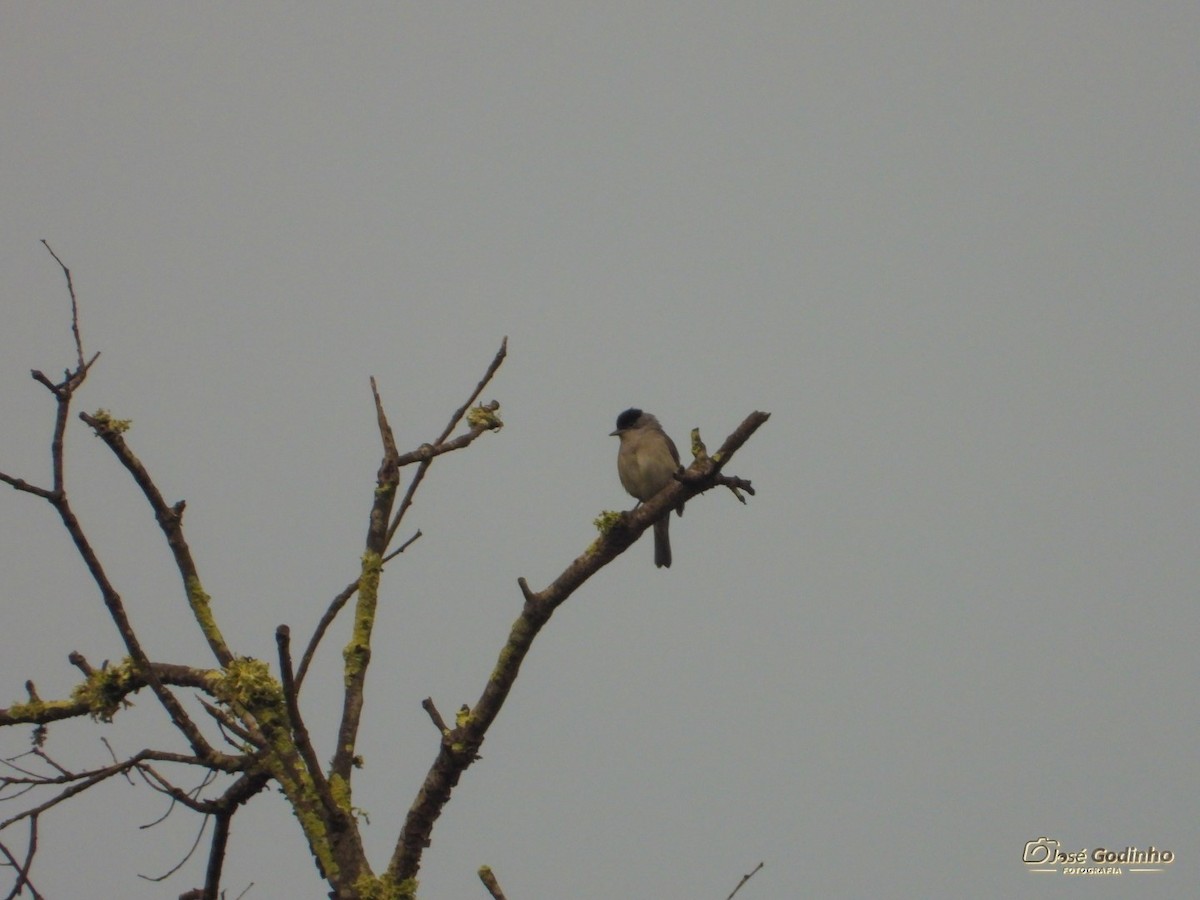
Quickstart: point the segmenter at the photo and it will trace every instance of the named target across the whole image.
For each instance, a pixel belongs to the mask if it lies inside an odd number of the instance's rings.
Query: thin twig
[[[242,726],[228,713],[199,696],[197,700],[205,711],[217,722],[228,744],[240,750],[245,749],[223,733],[228,731],[238,738],[245,744],[261,749],[266,746],[266,742],[261,733]]]
[[[764,867],[764,862],[760,861],[760,863],[750,872],[744,875],[741,880],[731,893],[725,900],[731,900],[734,896],[741,888],[755,874]]]
[[[145,764],[137,766],[136,770],[151,789],[168,797],[171,801],[163,815],[157,819],[139,826],[140,829],[148,829],[156,826],[169,817],[176,804],[182,805],[193,811],[207,815],[213,812],[214,802],[196,799],[204,789],[216,779],[218,772],[206,768],[204,777],[199,785],[187,792],[172,784],[153,767]]]
[[[30,752],[64,776],[71,776],[72,773],[52,758],[42,748],[35,748]],[[112,752],[111,747],[108,743],[107,739],[102,738],[102,742],[109,750],[115,764],[119,761],[116,756]]]
[[[38,820],[36,815],[30,818],[30,831],[24,864],[20,863],[12,854],[4,844],[0,843],[0,850],[16,871],[17,875],[14,885],[5,900],[10,900],[19,896],[23,891],[23,887],[28,887],[35,900],[44,900],[43,896],[39,893],[29,879],[29,873],[32,863],[37,851],[38,839]]]
[[[108,740],[106,736],[101,736],[100,740],[107,750],[114,763],[119,762],[119,760],[113,748]],[[127,769],[123,774],[123,776],[129,785],[133,785],[134,783],[132,778]]]
[[[0,472],[0,480],[10,485],[16,490],[32,494],[46,500],[50,500],[53,495],[52,491],[30,484],[22,479]]]
[[[316,651],[327,630],[342,609],[357,590],[359,583],[357,579],[345,587],[330,603],[320,620],[306,648],[295,676],[296,688],[298,694]]]
[[[472,394],[467,400],[452,416],[448,424],[435,443],[439,445],[449,436],[472,403],[476,400],[493,377],[506,357],[507,351],[507,336],[504,336],[499,349]]]
[[[507,337],[505,335],[498,350],[481,379],[470,396],[452,415],[446,427],[433,444],[430,450],[436,450],[442,448],[448,437],[457,426],[462,417],[483,391],[503,362],[507,353]],[[427,458],[422,460],[407,489],[404,497],[397,508],[388,531],[388,544],[390,542],[412,502],[415,494],[432,460],[432,454]]]
[[[46,240],[42,239],[41,241],[51,255],[60,266],[65,276],[71,301],[72,315],[72,330],[77,351],[78,366],[84,369],[83,349],[79,321],[77,300],[72,277],[69,269],[52,249]]]
[[[418,530],[400,546],[386,555],[382,562],[385,564],[404,552],[410,546],[422,536],[422,532]]]
[[[186,854],[176,865],[160,876],[148,876],[141,873],[137,873],[138,877],[144,880],[157,883],[164,881],[180,870],[194,854],[202,839],[208,823],[208,816],[204,816],[202,820],[201,824],[192,845]]]
[[[26,810],[0,822],[0,831],[17,821],[37,815],[105,780],[137,764],[140,761],[136,757],[113,766],[107,767],[71,784],[53,798],[31,809]],[[46,784],[62,783],[60,778],[45,780]]]

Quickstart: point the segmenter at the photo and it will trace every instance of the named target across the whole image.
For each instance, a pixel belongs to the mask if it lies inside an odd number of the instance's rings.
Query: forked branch
[[[503,706],[532,643],[555,610],[588,579],[634,543],[641,533],[684,501],[728,481],[721,471],[736,452],[769,418],[769,413],[753,412],[729,435],[716,455],[700,454],[678,480],[632,512],[623,514],[590,548],[577,558],[551,584],[538,593],[531,590],[523,578],[517,581],[526,601],[477,703],[460,713],[455,727],[444,731],[438,753],[407,816],[389,864],[388,874],[397,881],[416,877],[424,849],[430,844],[432,830],[463,773],[476,760],[485,736]],[[754,493],[749,480],[736,480],[747,493]]]

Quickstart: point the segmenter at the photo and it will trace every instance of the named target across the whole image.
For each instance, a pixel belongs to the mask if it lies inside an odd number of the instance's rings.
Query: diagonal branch
[[[156,751],[142,750],[130,758],[99,769],[63,776],[49,776],[43,779],[34,779],[38,785],[51,785],[66,784],[67,786],[57,794],[44,802],[14,815],[0,822],[0,831],[20,820],[38,816],[62,802],[116,775],[122,774],[139,767],[147,760],[160,755]],[[31,780],[6,777],[5,782],[15,784],[28,784]],[[188,758],[183,758],[177,761],[195,761]]]
[[[296,689],[298,693],[317,649],[327,630],[348,601],[357,591],[359,583],[357,579],[350,583],[337,595],[333,599],[320,620],[308,645],[303,655],[295,677]]]
[[[765,862],[761,862],[752,870],[748,873],[744,874],[742,878],[734,889],[726,899],[727,900],[733,900],[733,898],[738,892],[757,872],[763,868]]]
[[[507,351],[507,336],[504,336],[499,349],[479,382],[470,397],[455,411],[446,427],[434,444],[439,446],[450,434],[471,405],[479,396],[501,366],[506,357]]]
[[[300,712],[290,650],[290,629],[284,624],[277,628],[276,637],[280,666],[282,687],[293,741],[328,815],[335,818],[344,814],[333,797],[312,743],[311,738]]]
[[[215,759],[221,756],[211,746],[175,696],[160,680],[145,652],[130,622],[121,597],[109,580],[105,571],[68,502],[65,493],[59,493],[52,503],[57,510],[80,555],[101,592],[102,598],[133,661],[176,727],[186,738],[197,756]]]
[[[49,490],[31,484],[20,478],[0,472],[0,480],[8,484],[16,490],[32,494],[46,500],[50,500],[53,496],[53,492]]]
[[[437,755],[410,810],[390,860],[388,874],[397,881],[417,877],[424,848],[428,846],[433,827],[464,771],[475,761],[488,729],[498,716],[534,639],[556,609],[581,585],[634,542],[647,529],[681,503],[721,483],[721,470],[738,450],[770,416],[757,411],[746,418],[726,440],[717,454],[699,456],[679,479],[631,513],[627,513],[542,592],[532,592],[523,578],[518,582],[526,601],[477,703],[459,717],[456,727],[444,733]]]
[[[30,833],[24,863],[19,862],[6,845],[0,842],[0,853],[8,860],[8,864],[16,870],[16,877],[15,882],[11,890],[4,900],[12,900],[22,894],[24,888],[28,887],[34,900],[45,900],[42,894],[40,894],[29,879],[29,871],[37,851],[38,839],[38,820],[37,815],[30,817]]]
[[[484,865],[480,867],[477,874],[487,890],[494,900],[506,900],[505,896],[493,872],[489,866]]]
[[[224,668],[235,659],[211,614],[209,596],[204,592],[196,566],[182,529],[183,502],[169,506],[141,461],[135,456],[122,436],[129,425],[106,414],[91,415],[80,412],[80,417],[101,438],[131,475],[145,496],[166,539],[184,586],[191,610],[214,655]]]

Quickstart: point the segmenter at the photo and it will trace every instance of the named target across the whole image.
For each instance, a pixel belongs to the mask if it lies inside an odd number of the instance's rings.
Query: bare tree
[[[102,440],[142,492],[165,538],[191,614],[215,661],[209,668],[150,660],[120,595],[74,512],[66,487],[65,438],[74,401],[99,355],[85,356],[72,273],[46,244],[65,276],[71,301],[75,360],[58,381],[35,369],[31,376],[51,394],[57,408],[51,442],[52,483],[46,487],[0,471],[0,481],[46,502],[59,517],[98,590],[128,655],[118,663],[95,668],[77,651],[68,658],[83,676],[68,698],[42,699],[32,681],[26,682],[27,701],[0,710],[0,726],[32,726],[31,750],[5,763],[8,771],[0,777],[0,800],[12,805],[0,824],[0,864],[13,872],[8,897],[39,896],[33,874],[41,816],[81,793],[116,776],[135,777],[211,823],[205,884],[183,897],[218,899],[231,819],[240,808],[270,786],[284,793],[333,900],[398,900],[415,896],[418,872],[434,826],[463,773],[477,760],[486,734],[500,712],[534,640],[553,614],[586,580],[633,544],[648,527],[682,502],[719,485],[727,487],[742,501],[754,491],[749,481],[722,474],[731,457],[769,417],[760,411],[750,414],[711,456],[693,430],[691,465],[670,486],[629,513],[604,513],[596,522],[601,535],[550,584],[536,592],[520,577],[521,610],[474,705],[462,707],[448,723],[429,698],[421,703],[440,734],[435,757],[413,800],[386,865],[378,872],[366,859],[353,800],[353,776],[361,761],[356,753],[380,582],[387,564],[421,536],[418,530],[399,544],[395,538],[430,467],[441,455],[469,448],[479,437],[502,428],[498,402],[477,402],[506,357],[504,340],[473,391],[434,440],[402,453],[397,447],[377,385],[371,380],[382,452],[368,513],[368,530],[359,570],[328,606],[295,665],[289,626],[276,628],[278,676],[264,660],[235,655],[219,626],[184,534],[184,501],[169,503],[126,439],[129,423],[103,410],[77,416]],[[184,753],[145,748],[128,757],[83,770],[68,769],[44,750],[47,728],[56,721],[85,717],[110,723],[132,694],[148,688],[189,750]],[[301,713],[300,692],[314,655],[333,621],[353,600],[351,637],[344,649],[342,708],[333,759],[322,766]],[[496,877],[484,866],[479,876],[493,897],[502,897]],[[182,699],[194,695],[204,716],[190,715]],[[200,787],[181,788],[185,778]]]

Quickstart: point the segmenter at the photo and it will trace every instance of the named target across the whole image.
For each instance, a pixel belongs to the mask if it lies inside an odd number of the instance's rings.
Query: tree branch
[[[214,833],[211,841],[203,896],[203,900],[218,900],[220,884],[233,811],[220,813],[215,816]]]
[[[731,893],[725,900],[731,900],[738,892],[757,872],[763,868],[764,864],[762,861],[752,870],[749,873],[745,874]]]
[[[296,689],[298,693],[317,649],[328,628],[351,597],[356,593],[359,583],[357,579],[345,587],[331,602],[322,616],[305,650],[295,677]]]
[[[129,423],[112,418],[109,414],[90,415],[80,412],[80,417],[110,449],[130,474],[145,496],[166,539],[184,586],[186,597],[195,619],[218,662],[227,668],[234,658],[211,613],[209,596],[205,593],[193,558],[182,529],[182,515],[184,506],[182,502],[169,506],[144,466],[128,446],[122,435]]]
[[[290,629],[285,625],[280,625],[276,632],[283,691],[293,739],[315,788],[331,819],[339,820],[345,817],[345,813],[338,805],[331,792],[330,786],[325,777],[313,746],[310,735],[300,713],[296,686],[293,676],[290,652]]]
[[[84,369],[84,354],[78,315],[78,305],[72,277],[69,269],[52,249],[46,240],[42,238],[43,245],[61,268],[66,280],[71,303],[72,317],[72,330],[77,353],[77,364],[80,369]]]
[[[722,467],[769,417],[769,413],[753,412],[729,435],[716,455],[698,457],[680,479],[630,513],[622,514],[615,523],[542,592],[531,593],[523,579],[518,580],[526,601],[478,701],[442,739],[436,757],[408,814],[388,867],[388,874],[397,881],[417,876],[424,848],[429,845],[432,829],[464,771],[478,758],[478,751],[491,724],[499,714],[534,639],[556,609],[583,583],[628,547],[653,523],[687,500],[718,485]]]
[[[37,816],[64,801],[112,777],[138,768],[145,760],[179,755],[147,750],[142,750],[130,758],[99,769],[65,775],[18,778],[6,775],[0,781],[0,785],[29,784],[35,786],[67,785],[63,790],[43,803],[23,811],[0,822],[0,831],[20,820]],[[167,761],[199,762],[189,757],[180,757]]]
[[[28,887],[34,900],[45,900],[29,879],[29,872],[38,847],[38,820],[36,814],[30,818],[29,829],[30,833],[24,863],[19,862],[6,845],[0,842],[0,853],[8,860],[8,864],[17,871],[14,885],[4,900],[12,900],[22,894],[24,888]]]
[[[101,720],[110,720],[129,696],[150,685],[148,670],[159,684],[191,688],[211,694],[213,671],[166,663],[148,663],[148,669],[126,666],[118,666],[89,671],[86,680],[73,689],[70,700],[37,700],[0,709],[0,727],[21,724],[47,725],[53,722],[88,715]],[[87,665],[81,655],[72,653],[83,665]],[[219,753],[217,758],[204,757],[212,761],[219,761]]]
[[[53,492],[30,484],[22,479],[0,472],[0,480],[10,485],[16,490],[32,494],[45,500],[49,500],[53,497]]]
[[[405,465],[412,461],[421,461],[419,467],[398,508],[388,531],[388,540],[389,544],[411,504],[416,491],[435,455],[457,449],[468,444],[487,428],[480,428],[478,432],[472,434],[469,440],[456,446],[446,446],[446,440],[467,411],[490,382],[506,358],[507,350],[507,337],[505,335],[496,354],[470,396],[452,415],[446,427],[432,445],[425,445],[419,452],[428,450],[428,456],[420,457],[409,454],[407,458],[401,458],[400,465]]]
[[[399,455],[375,381],[372,377],[371,386],[376,408],[378,426],[383,446],[383,458],[378,471],[365,548],[359,576],[353,633],[343,652],[345,685],[342,716],[330,778],[338,777],[349,787],[363,702],[363,692],[371,651],[371,644],[382,566],[382,557],[386,549],[388,520],[399,482]]]
[[[488,891],[495,900],[506,900],[505,896],[494,874],[489,866],[484,865],[479,868],[478,875],[480,879]]]

